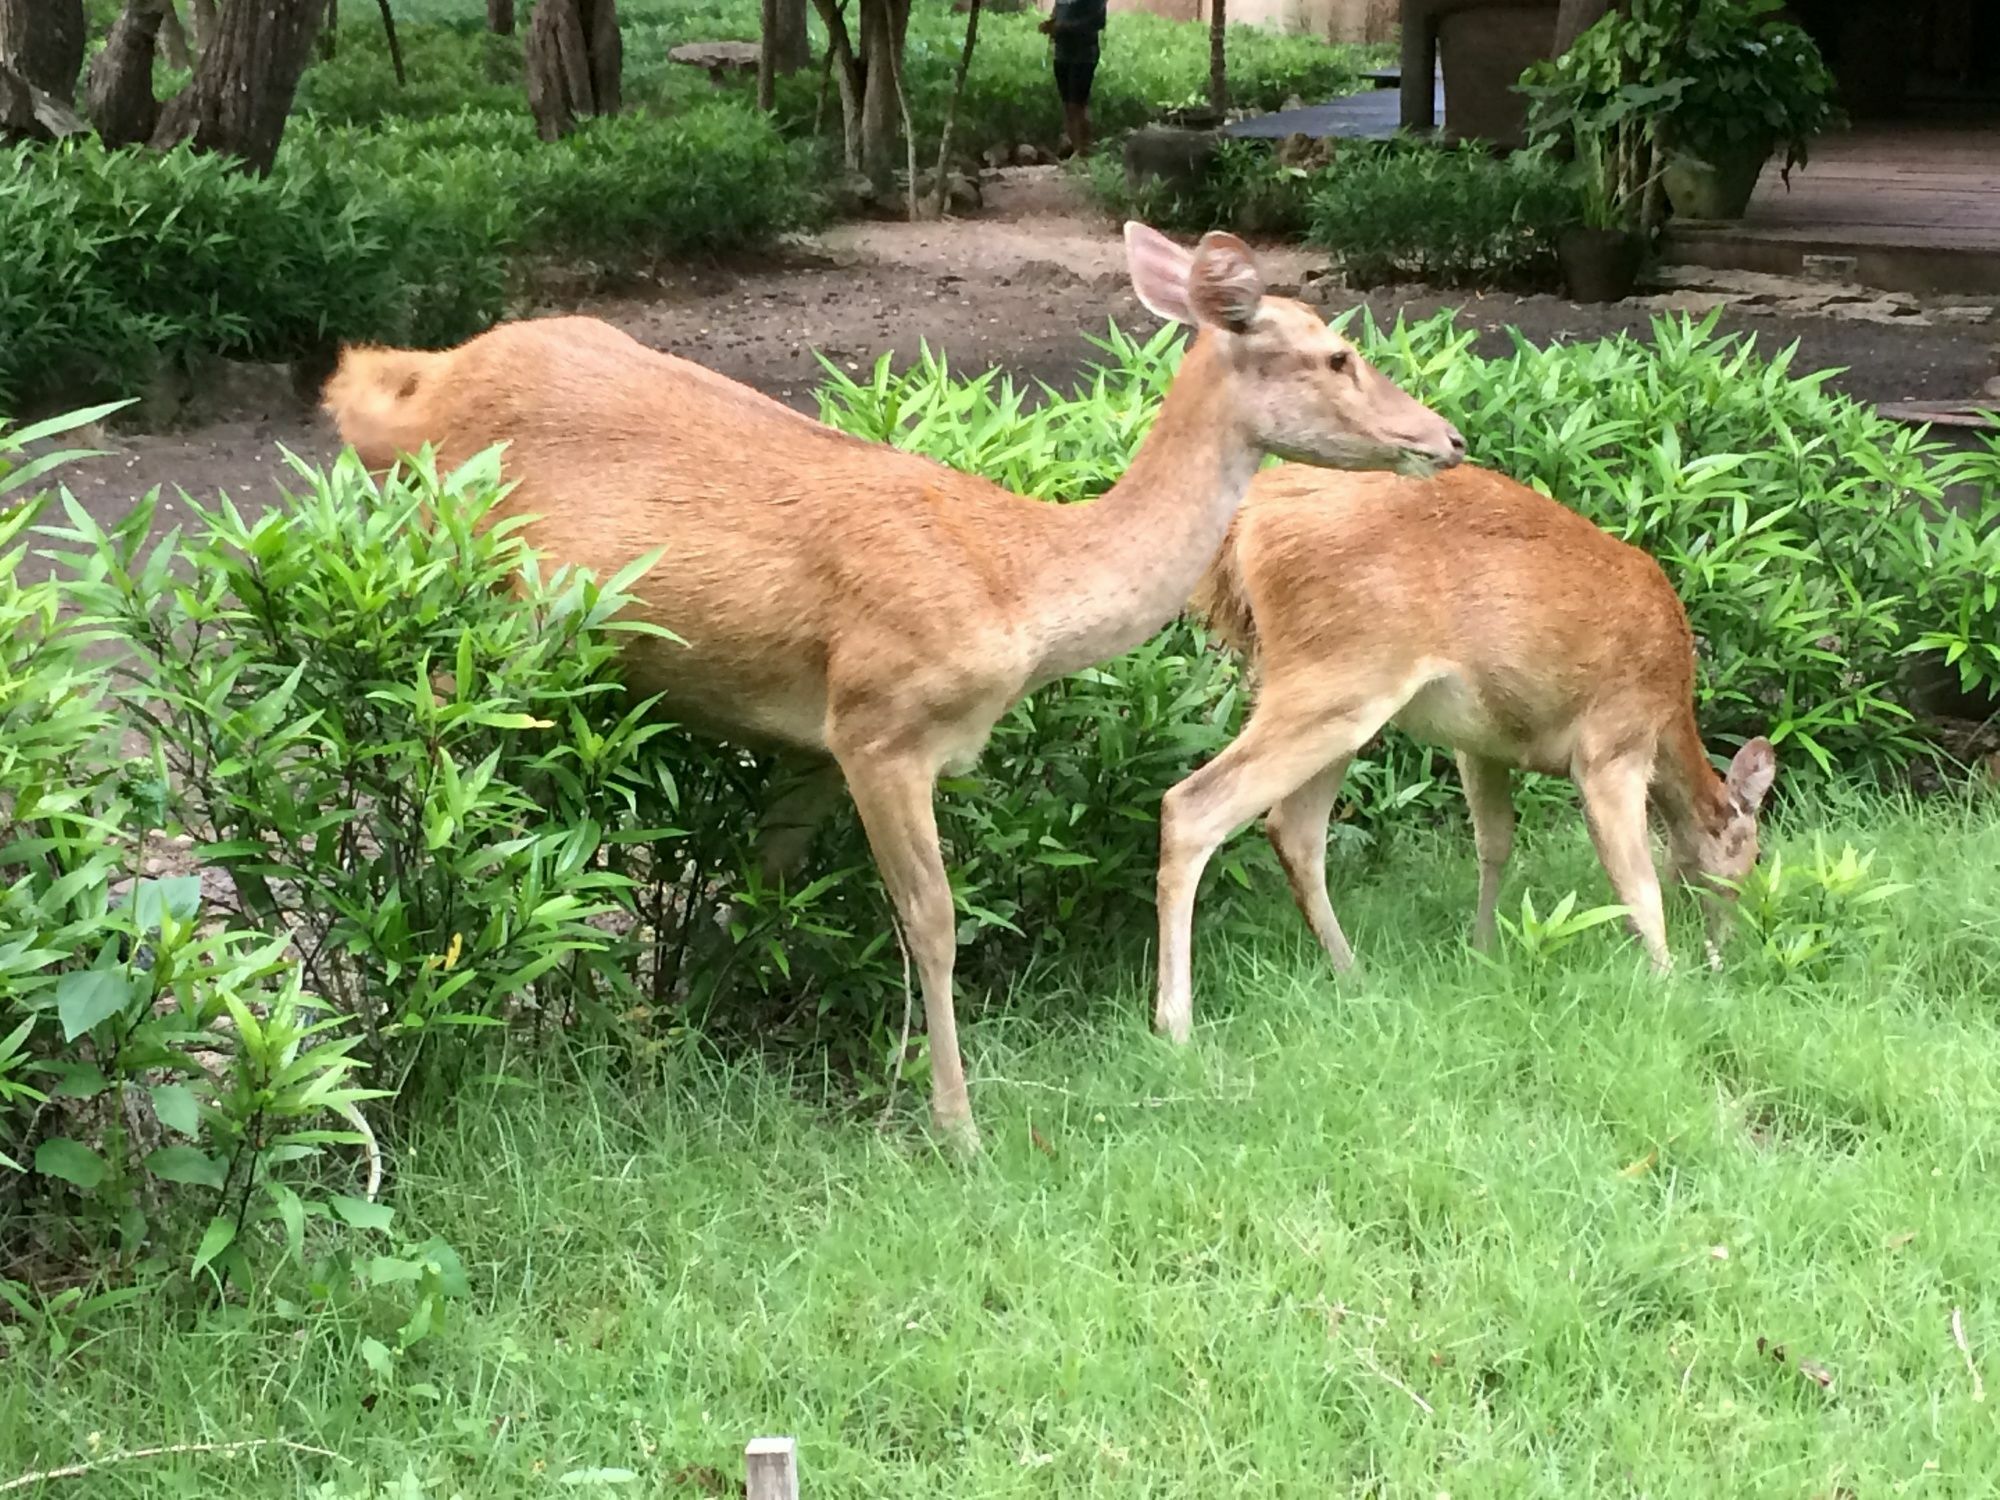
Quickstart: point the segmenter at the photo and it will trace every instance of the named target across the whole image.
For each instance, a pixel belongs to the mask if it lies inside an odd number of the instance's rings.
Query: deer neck
[[[1226,412],[1219,388],[1227,376],[1209,341],[1200,339],[1189,349],[1152,428],[1120,481],[1093,503],[1045,507],[1044,551],[1029,592],[1026,614],[1037,645],[1034,681],[1043,682],[1124,653],[1149,638],[1179,613],[1215,557],[1262,461],[1262,452]]]
[[[1709,762],[1690,709],[1663,740],[1654,775],[1653,799],[1672,844],[1685,849],[1698,848],[1702,835],[1715,836],[1727,825],[1731,812],[1731,796],[1728,786]]]

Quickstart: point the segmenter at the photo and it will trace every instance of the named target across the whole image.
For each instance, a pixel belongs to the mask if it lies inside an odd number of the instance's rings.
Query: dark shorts
[[[1068,105],[1088,105],[1099,56],[1099,37],[1095,32],[1084,35],[1058,35],[1053,41],[1053,68],[1059,100]]]

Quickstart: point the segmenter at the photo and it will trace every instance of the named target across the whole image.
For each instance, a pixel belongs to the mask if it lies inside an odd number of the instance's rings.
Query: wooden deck
[[[2000,127],[1906,125],[1867,127],[1816,142],[1808,167],[1793,173],[1789,190],[1775,167],[1767,167],[1745,219],[1736,223],[1671,223],[1666,248],[1670,260],[1713,267],[1794,274],[1807,268],[1807,256],[1855,262],[1839,269],[1852,280],[1899,291],[2000,294]]]

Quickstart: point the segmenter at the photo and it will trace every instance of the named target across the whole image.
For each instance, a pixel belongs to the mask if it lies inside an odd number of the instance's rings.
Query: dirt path
[[[1102,334],[1108,319],[1136,331],[1157,326],[1129,292],[1115,228],[1080,200],[1072,183],[1052,169],[1027,168],[997,175],[980,218],[933,225],[845,224],[777,259],[747,266],[680,269],[660,275],[642,294],[579,298],[568,305],[605,318],[650,344],[680,353],[808,411],[821,372],[814,351],[857,370],[886,349],[907,360],[926,342],[969,370],[998,365],[1018,378],[1065,385],[1092,361],[1086,335]],[[113,454],[70,472],[69,485],[94,514],[109,520],[151,485],[208,497],[224,492],[255,503],[275,496],[285,447],[316,463],[332,456],[336,443],[325,420],[300,405],[280,372],[245,368],[195,399],[191,424],[171,432],[109,434]],[[1872,401],[1965,398],[1993,371],[1995,326],[1871,322],[1730,310],[1723,326],[1755,331],[1768,348],[1799,340],[1799,370],[1846,367],[1836,386]],[[1384,289],[1363,298],[1380,317],[1457,306],[1481,328],[1486,352],[1505,352],[1509,324],[1537,343],[1647,328],[1653,310],[1632,304],[1586,308],[1557,299]],[[1296,289],[1322,264],[1312,253],[1284,246],[1264,253],[1267,276],[1275,286]],[[1316,282],[1306,290],[1333,309],[1351,305],[1356,295]]]

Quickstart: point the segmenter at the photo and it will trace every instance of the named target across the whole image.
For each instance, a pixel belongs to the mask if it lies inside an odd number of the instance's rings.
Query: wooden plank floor
[[[1767,166],[1745,218],[1733,223],[1669,222],[1666,249],[1669,260],[1714,267],[1798,274],[1809,256],[1832,256],[1853,262],[1848,274],[1867,284],[1903,291],[2000,295],[2000,126],[1901,124],[1862,127],[1815,143],[1808,166],[1793,173],[1789,189],[1776,168]]]
[[[1746,229],[1804,232],[1815,238],[1848,242],[2000,250],[2000,128],[1906,126],[1864,128],[1816,143],[1807,167],[1793,172],[1789,189],[1775,167],[1767,168],[1743,223]]]

